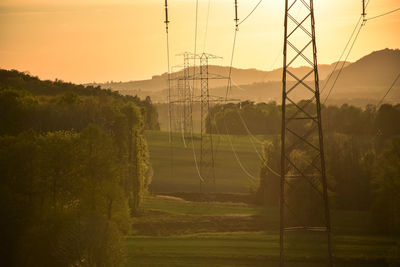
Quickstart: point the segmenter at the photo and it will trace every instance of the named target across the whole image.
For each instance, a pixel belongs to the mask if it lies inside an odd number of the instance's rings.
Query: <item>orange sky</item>
[[[0,68],[26,71],[45,79],[53,79],[57,78],[78,83],[146,79],[166,71],[166,56],[163,0],[5,0],[1,0],[0,5]],[[281,63],[280,56],[274,64],[283,42],[283,8],[284,0],[264,0],[253,16],[241,25],[238,37],[234,66],[244,68],[256,68],[265,70],[280,67]],[[316,21],[319,63],[330,63],[337,60],[361,12],[361,0],[314,0]],[[200,4],[199,15],[198,52],[206,51],[223,57],[222,64],[229,65],[234,28],[233,21],[233,0],[198,0]],[[349,59],[353,61],[375,50],[400,47],[400,11],[393,14],[371,21],[364,27]],[[172,65],[181,64],[181,58],[172,56],[185,51],[194,51],[194,28],[195,0],[170,0],[170,34]],[[368,16],[374,16],[399,7],[399,0],[371,0],[368,10]],[[239,17],[243,18],[259,0],[239,0]],[[210,1],[209,23],[206,37],[207,6]]]

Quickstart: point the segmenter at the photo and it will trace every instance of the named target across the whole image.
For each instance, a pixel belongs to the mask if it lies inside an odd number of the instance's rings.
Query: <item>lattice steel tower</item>
[[[315,25],[313,5],[313,0],[285,0],[283,80],[282,107],[281,156],[280,226],[280,266],[284,265],[286,257],[292,247],[291,238],[303,238],[302,241],[293,240],[298,246],[302,242],[318,244],[319,253],[325,259],[328,266],[333,266],[333,258],[332,253],[330,215],[324,153],[323,135],[321,123],[321,110],[315,34]],[[305,65],[309,65],[312,69],[304,75],[298,76],[289,67]],[[294,234],[293,231],[299,231],[304,232]]]
[[[204,180],[204,182],[212,181],[215,185],[214,155],[213,143],[211,121],[211,116],[206,116],[209,112],[210,108],[209,80],[209,58],[211,55],[203,53],[200,57],[200,90],[201,120],[201,143],[200,166],[200,173]]]
[[[191,132],[192,124],[192,93],[193,95],[192,89],[190,85],[190,61],[194,56],[187,52],[183,54],[184,58],[184,73],[183,98],[183,116],[182,114],[183,120],[183,131],[186,137]],[[193,71],[195,71],[194,68]]]
[[[171,73],[170,77],[170,94],[169,98],[170,112],[170,119],[171,131],[174,132],[181,132],[182,128],[182,122],[183,104],[182,97],[184,89],[184,78],[179,75],[179,71],[175,73]]]

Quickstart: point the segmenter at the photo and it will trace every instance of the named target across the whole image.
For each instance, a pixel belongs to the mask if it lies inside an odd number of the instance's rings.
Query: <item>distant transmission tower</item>
[[[182,127],[182,101],[183,85],[182,87],[183,81],[183,77],[179,76],[178,72],[171,74],[170,83],[170,119],[171,131],[174,132],[180,132]]]
[[[211,180],[215,185],[214,152],[211,122],[211,116],[206,116],[209,114],[210,106],[209,81],[209,68],[208,64],[209,60],[209,56],[215,58],[214,56],[203,53],[200,58],[200,79],[201,95],[200,93],[201,101],[201,143],[200,166],[200,175],[204,178],[205,182]]]
[[[282,99],[281,161],[280,221],[280,266],[284,266],[287,251],[292,247],[301,244],[299,240],[292,240],[291,238],[302,236],[308,244],[313,244],[321,250],[328,266],[333,266],[331,239],[331,227],[324,153],[323,135],[321,123],[321,111],[317,57],[317,52],[315,36],[315,25],[313,5],[313,0],[285,0],[284,38],[283,88]],[[311,69],[306,75],[298,77],[288,68],[305,64],[310,65]],[[288,234],[294,231],[308,232],[306,234]],[[316,232],[324,234],[317,234],[321,239],[315,239]],[[293,82],[288,81],[288,76],[292,78]],[[294,99],[305,99],[299,102]]]
[[[183,131],[185,135],[186,136],[190,134],[192,125],[191,126],[192,120],[192,97],[193,91],[190,85],[190,60],[192,59],[192,55],[190,53],[186,52],[185,54],[184,52],[184,74],[183,97],[182,95],[183,101]]]
[[[172,131],[182,133],[183,142],[186,148],[186,138],[190,136],[192,124],[192,111],[193,91],[190,83],[193,79],[190,75],[190,60],[195,58],[191,53],[186,52],[177,56],[183,56],[183,62],[184,64],[180,66],[175,66],[180,68],[183,67],[183,70],[174,73],[171,78],[171,119]]]
[[[227,77],[210,73],[209,70],[209,61],[222,58],[211,54],[204,53],[200,55],[195,55],[188,52],[181,54],[184,58],[184,65],[183,74],[176,73],[171,79],[172,88],[171,92],[172,118],[173,131],[178,131],[180,128],[186,137],[191,136],[193,128],[193,103],[200,103],[200,149],[199,170],[201,191],[205,190],[205,184],[211,183],[215,185],[215,167],[214,158],[213,129],[211,119],[209,115],[211,104],[223,103],[225,101],[241,101],[236,99],[227,99],[221,96],[210,95],[209,81],[214,80],[230,79]],[[192,68],[192,74],[191,72],[190,60],[200,60],[198,68]],[[193,81],[193,85],[200,83],[200,92],[196,95],[195,89],[191,87],[191,81]]]

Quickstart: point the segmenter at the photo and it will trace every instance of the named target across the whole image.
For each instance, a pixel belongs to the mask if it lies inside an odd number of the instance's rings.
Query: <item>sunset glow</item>
[[[78,83],[146,79],[166,71],[165,44],[165,38],[163,1],[88,0],[78,1],[21,0],[15,1],[3,0],[0,6],[0,68],[27,71],[46,79],[53,79],[57,78]],[[244,68],[273,69],[281,66],[281,52],[283,33],[283,1],[264,0],[251,18],[240,26],[238,37],[234,66]],[[331,63],[337,60],[361,12],[361,0],[341,0],[337,1],[319,0],[315,2],[318,53],[320,63]],[[207,29],[208,0],[200,0],[199,8],[198,51],[206,51],[224,57],[222,65],[229,65],[234,28],[234,17],[233,0],[210,0],[209,20]],[[395,13],[381,19],[368,22],[364,27],[349,59],[353,61],[372,51],[387,48],[396,48],[400,46],[400,37],[398,25],[400,18],[400,13]],[[194,50],[194,29],[195,1],[183,0],[170,1],[170,29],[171,55]],[[398,7],[398,0],[372,0],[367,10],[368,16],[374,16]],[[239,1],[239,18],[243,19],[252,9],[258,0]],[[172,57],[172,65],[181,64],[176,58]]]

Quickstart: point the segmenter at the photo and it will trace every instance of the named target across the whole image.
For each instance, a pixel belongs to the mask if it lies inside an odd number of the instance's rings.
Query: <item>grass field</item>
[[[233,144],[243,165],[256,179],[252,182],[243,172],[236,161],[226,136],[214,136],[216,171],[216,186],[208,184],[206,189],[210,194],[199,194],[199,180],[194,162],[191,141],[187,140],[188,148],[184,146],[181,135],[177,133],[173,134],[172,151],[168,141],[168,132],[146,132],[149,145],[154,175],[150,190],[152,194],[145,197],[140,214],[133,219],[133,232],[126,239],[127,266],[278,266],[279,256],[279,208],[263,208],[246,203],[252,203],[250,191],[254,191],[258,184],[258,175],[260,167],[260,161],[248,137],[232,137]],[[400,266],[400,237],[373,234],[369,212],[342,211],[332,210],[333,246],[336,266]],[[288,262],[285,266],[326,266],[326,234],[319,232],[308,233],[295,232],[284,235],[287,240],[285,250]],[[199,158],[199,136],[195,135],[194,145],[197,156]],[[171,168],[171,157],[173,153],[173,168]],[[260,151],[260,143],[255,147]]]
[[[135,218],[134,225],[135,235],[126,238],[126,246],[128,257],[128,266],[277,266],[279,253],[278,210],[274,209],[265,210],[255,206],[237,203],[214,203],[192,202],[166,196],[152,196],[146,198],[143,206],[144,210],[142,216]],[[363,213],[339,212],[334,212],[334,250],[337,266],[398,266],[399,260],[399,239],[395,237],[368,234],[368,226],[365,222],[367,214]],[[289,260],[288,266],[324,266],[324,237],[320,233],[312,234],[296,233],[286,236],[291,241],[286,249]]]
[[[149,147],[152,165],[154,172],[153,180],[151,186],[152,192],[198,192],[200,183],[196,168],[191,138],[187,138],[186,143],[187,147],[185,148],[182,137],[180,133],[173,133],[172,138],[172,150],[168,140],[168,132],[147,131],[146,135]],[[257,179],[253,181],[242,170],[238,164],[226,135],[215,135],[213,138],[215,150],[215,168],[216,182],[215,187],[211,184],[205,189],[218,192],[241,193],[247,193],[257,187],[261,162],[255,150],[261,151],[261,144],[255,144],[255,149],[248,136],[232,136],[231,138],[235,150],[244,168]],[[197,162],[200,158],[200,139],[198,134],[195,134],[193,140]]]
[[[208,234],[162,237],[132,237],[127,239],[127,247],[130,256],[128,266],[277,266],[279,254],[279,239],[277,234],[259,233],[225,233],[223,234]],[[342,236],[337,238],[335,248],[336,266],[387,266],[391,263],[397,266],[391,254],[396,242],[389,238],[379,240],[375,237],[354,238],[353,236]],[[292,256],[288,266],[327,266],[322,260],[307,257],[303,249],[297,256]]]

